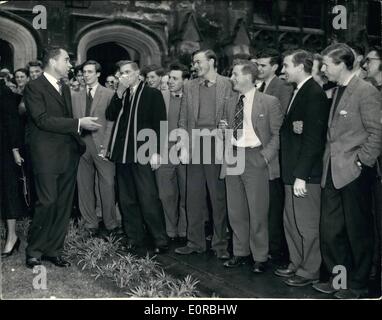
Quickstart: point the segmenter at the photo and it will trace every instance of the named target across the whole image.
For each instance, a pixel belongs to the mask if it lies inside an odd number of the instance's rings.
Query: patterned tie
[[[59,91],[59,94],[62,95],[62,84],[61,80],[58,80],[57,83]]]
[[[205,80],[204,83],[204,84],[207,88],[209,85],[210,80],[209,82],[209,80]]]
[[[91,94],[92,88],[89,88],[88,93],[86,97],[86,106],[85,117],[86,117],[90,116],[90,112],[93,99]]]
[[[243,129],[244,108],[244,104],[243,100],[245,96],[246,95],[241,95],[235,109],[235,113],[233,127],[233,135],[236,140],[238,139],[238,131],[239,129]]]
[[[259,92],[264,92],[265,88],[265,82],[262,82],[262,84],[259,89]]]

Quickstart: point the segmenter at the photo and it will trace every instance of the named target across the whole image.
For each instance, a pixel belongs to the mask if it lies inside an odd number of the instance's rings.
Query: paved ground
[[[157,259],[166,271],[178,277],[183,277],[189,274],[200,280],[199,287],[203,296],[208,297],[231,298],[287,298],[294,299],[298,298],[307,299],[329,299],[333,297],[317,292],[309,286],[301,288],[290,287],[283,283],[283,279],[274,275],[273,272],[277,266],[270,264],[268,270],[263,274],[254,274],[251,270],[251,265],[246,265],[233,269],[228,269],[223,266],[221,261],[219,260],[211,253],[195,254],[184,256],[176,254],[173,249],[178,246],[172,245],[168,253],[158,256]],[[371,293],[373,297],[375,294]]]

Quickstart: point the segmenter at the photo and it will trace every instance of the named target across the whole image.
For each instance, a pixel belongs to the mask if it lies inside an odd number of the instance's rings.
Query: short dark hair
[[[290,51],[286,51],[283,55],[284,57],[289,56],[291,56],[293,65],[296,66],[300,64],[302,64],[305,72],[309,74],[311,74],[313,65],[313,54],[310,52],[305,50],[297,49],[299,50]]]
[[[329,46],[322,51],[321,55],[330,57],[336,65],[340,64],[342,62],[345,64],[348,70],[352,70],[353,68],[354,62],[355,60],[355,56],[352,50],[347,44],[343,43],[338,43]]]
[[[382,47],[380,46],[376,46],[378,45],[371,47],[369,51],[369,52],[374,51],[375,51],[377,55],[381,60],[382,58]]]
[[[202,53],[206,56],[207,60],[213,59],[214,61],[214,67],[217,68],[218,64],[217,57],[216,53],[212,50],[210,49],[206,49],[208,50],[198,50],[192,53],[192,58],[197,54]]]
[[[258,67],[253,63],[249,61],[245,60],[239,60],[233,65],[236,66],[241,66],[241,70],[242,74],[246,75],[250,74],[252,79],[252,83],[256,83],[255,82],[258,78]]]
[[[49,60],[52,59],[53,59],[60,55],[61,51],[61,50],[65,50],[64,48],[57,46],[50,46],[46,48],[45,47],[43,54],[42,62],[44,67],[45,67],[49,64]]]
[[[101,65],[96,61],[94,60],[87,60],[87,61],[83,63],[81,68],[83,72],[83,68],[87,65],[93,65],[95,66],[95,70],[98,74],[98,72],[101,73],[102,69]]]
[[[139,67],[137,63],[133,61],[129,60],[120,60],[122,61],[118,61],[116,65],[117,65],[118,69],[120,70],[121,67],[125,65],[131,65],[134,71],[135,69],[135,71],[139,70]]]
[[[42,62],[39,60],[34,60],[29,62],[28,62],[26,66],[27,69],[29,70],[30,67],[38,67],[42,68],[43,66]]]
[[[351,41],[352,42],[347,42],[346,44],[355,51],[357,55],[365,55],[365,50],[364,46],[358,43],[353,42]]]
[[[188,68],[184,65],[180,63],[175,62],[170,64],[169,69],[171,71],[180,71],[182,72],[182,76],[183,80],[185,79],[189,79],[190,77],[190,72]]]
[[[155,64],[154,64],[147,66],[145,72],[146,70],[146,75],[151,72],[155,72],[155,74],[159,77],[161,77],[165,75],[165,71],[162,67]]]
[[[28,77],[29,77],[29,73],[28,69],[24,68],[20,68],[14,71],[14,76],[15,76],[17,72],[21,72],[23,73]]]
[[[254,59],[266,58],[270,58],[270,65],[272,66],[276,64],[279,65],[281,64],[281,57],[279,51],[275,50],[277,49],[270,48],[266,48],[258,53],[258,54]]]

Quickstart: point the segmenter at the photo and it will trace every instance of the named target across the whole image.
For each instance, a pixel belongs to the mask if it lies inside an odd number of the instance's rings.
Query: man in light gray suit
[[[279,142],[279,132],[283,119],[280,103],[277,98],[261,93],[253,86],[258,74],[258,68],[252,62],[243,62],[234,66],[231,79],[234,89],[240,93],[228,100],[225,114],[227,115],[229,128],[233,129],[233,136],[229,140],[234,146],[233,151],[246,157],[244,172],[239,175],[226,175],[227,201],[229,221],[233,231],[233,250],[234,256],[228,261],[224,263],[225,267],[235,267],[245,262],[248,255],[252,254],[254,262],[253,272],[260,273],[265,272],[269,249],[268,238],[269,180],[280,175],[280,170],[278,158]],[[245,150],[239,153],[239,149]]]
[[[323,52],[323,65],[322,70],[330,81],[336,82],[339,86],[335,92],[328,123],[327,141],[323,159],[322,192],[322,208],[320,229],[322,258],[327,269],[332,272],[334,267],[341,266],[346,268],[346,283],[339,287],[334,285],[333,279],[314,285],[315,290],[329,294],[333,293],[336,298],[343,299],[360,297],[368,293],[368,280],[373,258],[373,220],[371,206],[371,189],[376,177],[375,163],[382,150],[382,125],[380,121],[381,109],[381,99],[378,90],[355,74],[353,70],[354,54],[349,46],[339,43],[328,47]]]
[[[79,206],[82,216],[85,221],[85,226],[91,233],[96,234],[98,231],[98,219],[96,214],[95,191],[95,175],[98,174],[98,182],[104,225],[109,232],[117,229],[118,225],[116,213],[114,183],[115,171],[115,165],[104,157],[109,143],[113,122],[107,121],[105,117],[105,111],[111,100],[115,92],[106,88],[99,84],[98,79],[101,72],[101,67],[99,63],[95,61],[89,60],[83,64],[83,72],[86,83],[86,90],[72,93],[72,100],[74,117],[79,118],[91,115],[98,118],[97,122],[103,126],[93,133],[83,130],[81,136],[86,145],[86,151],[81,157],[78,169],[77,180],[79,199]]]
[[[225,99],[232,95],[232,86],[228,78],[218,75],[216,71],[217,61],[216,54],[211,50],[197,51],[193,56],[193,66],[199,78],[189,81],[185,86],[181,106],[179,126],[188,132],[190,139],[189,153],[183,152],[181,158],[182,163],[192,160],[187,169],[187,218],[188,222],[187,233],[188,245],[176,249],[175,252],[179,254],[190,254],[196,252],[200,253],[206,251],[206,245],[204,225],[204,217],[208,216],[207,210],[207,187],[211,202],[214,234],[212,240],[212,249],[220,259],[228,259],[226,231],[227,231],[227,219],[226,202],[225,181],[219,179],[221,165],[217,164],[213,156],[215,152],[215,139],[211,139],[211,146],[207,152],[203,153],[205,137],[198,136],[192,137],[192,133],[194,129],[202,130],[211,137],[211,132],[217,128],[218,124],[222,118]],[[212,155],[211,162],[203,160]],[[196,142],[201,139],[200,145],[196,148]],[[201,155],[198,162],[196,155]]]
[[[187,222],[186,217],[186,165],[180,163],[175,165],[169,158],[168,163],[161,165],[156,172],[156,176],[158,187],[159,197],[162,203],[165,217],[166,232],[171,241],[181,240],[177,237],[185,239],[186,235]],[[169,80],[169,90],[162,91],[166,107],[168,131],[169,134],[178,128],[178,124],[180,111],[180,105],[182,97],[184,84],[189,77],[189,72],[186,66],[177,64],[170,65]],[[168,151],[174,146],[175,142],[168,141]]]

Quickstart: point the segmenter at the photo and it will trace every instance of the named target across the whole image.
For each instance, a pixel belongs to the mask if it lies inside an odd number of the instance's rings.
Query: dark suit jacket
[[[323,160],[324,164],[324,172],[322,182],[323,187],[326,182],[326,176],[330,161],[331,163],[333,184],[337,188],[342,188],[357,178],[360,174],[361,170],[356,163],[358,158],[364,164],[371,167],[375,164],[377,157],[381,154],[382,144],[381,103],[381,95],[379,91],[370,84],[356,76],[354,76],[349,83],[343,94],[334,114],[332,109],[329,119],[327,141]]]
[[[134,127],[134,135],[136,138],[141,129],[152,129],[156,134],[157,149],[154,151],[159,154],[160,150],[164,150],[166,134],[162,137],[160,133],[160,121],[166,121],[166,108],[161,91],[150,87],[141,81],[136,90],[136,99],[134,99],[138,103],[135,121],[130,122]],[[115,121],[110,141],[109,148],[114,145],[114,150],[109,150],[111,153],[111,160],[116,161],[114,154],[120,152],[124,145],[117,141],[113,141],[115,134],[115,132],[120,126],[118,118],[122,108],[123,99],[119,99],[117,94],[115,94],[106,110],[106,119],[110,121]],[[137,148],[135,152],[139,149],[139,147],[145,143],[144,141],[129,141],[129,148],[133,146],[132,144],[136,142]],[[127,92],[125,99],[129,100],[129,89]],[[124,134],[124,139],[126,139],[126,134]]]
[[[280,130],[281,174],[283,180],[285,184],[289,185],[293,184],[296,178],[302,179],[309,183],[317,184],[320,183],[322,174],[322,158],[325,146],[329,105],[326,95],[322,88],[311,78],[304,84],[298,92],[292,104],[289,112],[286,116]],[[293,129],[293,121],[303,121],[303,130],[302,134],[295,133]]]
[[[271,81],[266,89],[264,93],[275,97],[279,99],[281,106],[283,115],[285,115],[291,98],[293,93],[293,86],[289,84],[285,81],[275,76]]]
[[[78,133],[78,120],[73,118],[71,99],[69,87],[64,84],[62,88],[62,97],[58,92],[50,83],[43,74],[42,76],[37,79],[29,82],[26,86],[24,92],[24,97],[28,115],[28,123],[29,141],[34,174],[43,173],[60,174],[70,170],[75,170],[77,166],[79,157],[85,150],[85,146]]]

